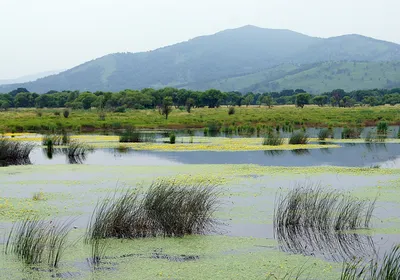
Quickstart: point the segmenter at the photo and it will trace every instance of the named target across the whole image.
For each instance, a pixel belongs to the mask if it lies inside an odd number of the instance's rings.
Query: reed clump
[[[18,257],[23,262],[28,265],[46,262],[52,267],[57,267],[67,246],[68,236],[70,231],[71,221],[64,222],[50,221],[46,221],[38,217],[29,217],[21,221],[14,224],[9,234],[6,242],[5,251],[6,254],[12,253]]]
[[[309,138],[308,135],[301,131],[293,133],[289,140],[289,144],[296,145],[303,145],[308,143],[309,142]]]
[[[333,133],[332,129],[326,128],[322,129],[321,129],[318,134],[318,139],[320,140],[324,140],[328,138],[333,138]]]
[[[29,162],[29,156],[34,147],[32,144],[23,142],[16,142],[9,140],[10,139],[0,137],[0,162],[4,162],[10,164],[16,164],[20,163]]]
[[[284,139],[280,137],[277,133],[268,133],[267,136],[265,136],[262,143],[263,145],[274,146],[278,146],[283,144],[284,143]]]
[[[129,128],[131,129],[127,129],[121,136],[120,134],[119,141],[121,143],[135,143],[150,142],[154,142],[155,140],[155,135],[152,133],[145,133],[135,129],[136,128]]]

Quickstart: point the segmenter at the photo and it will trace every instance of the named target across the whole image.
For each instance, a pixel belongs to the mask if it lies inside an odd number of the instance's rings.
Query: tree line
[[[160,89],[154,89],[148,88],[140,90],[125,90],[118,92],[105,92],[101,91],[93,92],[65,91],[60,92],[50,91],[44,94],[31,93],[26,88],[19,88],[8,93],[0,94],[0,109],[5,110],[12,108],[56,108],[89,109],[93,107],[100,109],[104,109],[116,111],[123,111],[128,108],[137,109],[145,109],[158,108],[163,111],[167,106],[184,107],[189,113],[192,107],[198,108],[203,107],[215,108],[223,105],[236,106],[262,105],[266,106],[294,104],[300,107],[310,104],[321,106],[349,107],[366,105],[373,106],[388,104],[393,105],[400,103],[400,88],[388,89],[359,90],[349,92],[339,89],[317,95],[312,95],[301,89],[291,90],[284,90],[280,92],[256,93],[224,92],[214,89],[203,91],[195,91],[168,87]]]

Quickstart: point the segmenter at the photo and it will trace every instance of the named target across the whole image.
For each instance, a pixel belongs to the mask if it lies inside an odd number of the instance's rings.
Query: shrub
[[[60,116],[60,112],[59,111],[55,111],[54,114],[56,116]]]
[[[297,132],[293,134],[292,135],[289,140],[289,144],[295,145],[302,144],[307,144],[309,140],[308,135],[301,131],[302,132]]]
[[[228,115],[234,115],[235,113],[235,107],[231,106],[232,107],[229,107],[228,111]]]
[[[120,107],[116,107],[113,112],[116,113],[125,113],[126,111],[126,107],[124,106],[118,106]]]
[[[282,145],[284,141],[278,134],[270,133],[264,138],[264,139],[262,144],[264,145],[273,146],[277,146]]]
[[[70,114],[70,111],[67,109],[63,111],[63,114],[64,118],[68,118]]]

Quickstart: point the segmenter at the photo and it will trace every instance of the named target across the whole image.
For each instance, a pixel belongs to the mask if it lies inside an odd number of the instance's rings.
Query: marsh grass
[[[129,190],[122,192],[117,192],[98,202],[87,228],[86,238],[84,239],[88,242],[98,239],[113,238],[138,238],[160,236],[183,236],[187,234],[202,234],[212,230],[215,223],[212,217],[218,206],[218,195],[214,185],[205,182],[197,184],[181,183],[174,181],[161,180],[153,183],[145,194],[134,190]]]
[[[333,133],[332,129],[326,128],[324,128],[320,130],[318,134],[318,139],[321,140],[325,140],[327,138],[333,138]]]
[[[361,127],[345,127],[342,132],[341,137],[342,135],[342,139],[355,139],[360,138],[361,133],[363,132],[363,128]]]
[[[304,145],[308,143],[309,141],[308,135],[301,131],[293,133],[289,140],[289,144],[296,145]]]
[[[155,134],[153,133],[145,133],[135,129],[136,128],[130,128],[125,131],[121,136],[120,134],[119,141],[121,143],[135,143],[150,142],[154,142],[155,140]]]
[[[68,235],[70,231],[71,221],[62,222],[52,221],[47,221],[43,220],[38,217],[29,217],[24,220],[14,224],[8,236],[5,247],[5,253],[7,254],[11,253],[15,255],[23,262],[28,265],[41,263],[46,261],[50,267],[57,267],[59,263],[67,245]]]
[[[2,161],[5,165],[10,164],[22,164],[29,163],[29,156],[31,152],[34,148],[34,145],[29,143],[21,142],[17,142],[11,141],[6,138],[4,138],[0,137],[0,165]]]
[[[354,260],[351,262],[344,263],[342,270],[341,280],[396,280],[400,279],[400,246],[398,245],[392,248],[389,252],[385,254],[382,260],[378,260],[377,258],[373,259],[368,263],[364,263],[360,260]]]
[[[42,192],[35,192],[33,195],[32,199],[35,201],[41,201],[45,200],[44,193]]]
[[[264,138],[262,144],[265,145],[274,146],[278,146],[283,144],[284,143],[284,139],[280,137],[277,133],[270,133],[265,137]]]

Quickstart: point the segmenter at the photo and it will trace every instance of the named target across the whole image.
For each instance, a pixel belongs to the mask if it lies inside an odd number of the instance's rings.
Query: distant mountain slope
[[[32,81],[52,75],[57,74],[63,71],[64,70],[57,70],[53,71],[48,71],[30,75],[28,75],[13,79],[1,79],[0,81],[0,85],[13,84],[20,83],[24,83]]]
[[[148,52],[138,53],[123,53],[111,54],[85,63],[69,70],[33,82],[8,86],[0,86],[0,92],[6,92],[18,87],[27,87],[30,91],[45,92],[49,90],[85,90],[94,91],[98,90],[115,91],[128,88],[137,89],[148,87],[158,88],[168,86],[192,88],[203,88],[214,87],[226,90],[245,90],[249,89],[260,90],[271,87],[271,82],[279,83],[279,87],[289,84],[296,88],[306,84],[311,91],[319,91],[323,83],[328,88],[336,80],[335,75],[328,74],[334,70],[324,68],[325,73],[318,73],[319,77],[332,76],[332,83],[315,78],[307,82],[300,80],[308,76],[292,74],[308,69],[315,68],[314,64],[326,61],[362,61],[366,62],[389,61],[400,61],[400,45],[357,35],[349,35],[325,39],[311,37],[288,30],[277,30],[260,28],[252,26],[246,26],[241,28],[222,31],[213,35],[198,37],[188,41]],[[384,80],[383,72],[378,71],[367,75],[380,75],[373,78]],[[356,86],[354,79],[343,85],[349,88]]]

